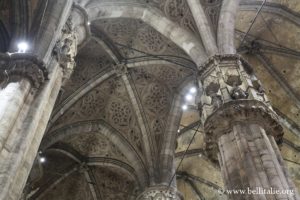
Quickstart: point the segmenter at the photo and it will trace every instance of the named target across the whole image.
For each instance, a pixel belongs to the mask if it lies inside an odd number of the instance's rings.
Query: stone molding
[[[8,83],[20,81],[23,77],[29,80],[33,88],[34,88],[38,89],[44,82],[44,81],[48,79],[48,73],[44,63],[36,57],[36,56],[29,53],[15,53],[11,54],[0,54],[0,83],[1,87],[5,87]]]

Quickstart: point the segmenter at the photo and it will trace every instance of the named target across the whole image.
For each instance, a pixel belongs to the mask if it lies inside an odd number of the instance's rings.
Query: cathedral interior
[[[160,200],[275,199],[299,199],[300,177],[300,0],[0,0],[0,200]],[[235,195],[225,193],[226,189],[253,188],[257,187],[294,190],[293,196],[279,194]]]

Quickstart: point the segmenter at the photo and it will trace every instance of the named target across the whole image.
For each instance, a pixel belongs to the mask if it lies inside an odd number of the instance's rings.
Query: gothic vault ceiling
[[[160,173],[146,170],[168,146],[174,146],[167,138],[177,137],[176,161],[177,165],[191,140],[195,131],[197,132],[186,157],[180,166],[177,176],[178,187],[187,200],[201,196],[206,199],[226,199],[216,191],[224,187],[219,168],[205,156],[202,127],[197,130],[198,112],[195,108],[182,112],[181,107],[186,86],[194,85],[196,64],[192,60],[181,48],[150,25],[139,19],[122,17],[115,18],[101,18],[90,22],[91,34],[76,56],[76,68],[70,79],[65,83],[59,95],[41,147],[42,153],[47,159],[46,163],[34,165],[27,186],[27,190],[31,199],[135,199],[138,193],[150,182],[160,181]],[[241,45],[242,38],[252,22],[262,1],[242,1],[236,24],[236,46],[249,62],[262,83],[273,105],[283,117],[293,122],[299,129],[300,119],[300,105],[295,100],[300,98],[300,61],[299,57],[300,45],[300,24],[294,21],[300,18],[300,3],[296,0],[270,0],[257,18],[247,36]],[[190,10],[185,0],[134,0],[94,1],[76,0],[78,5],[91,5],[98,2],[119,5],[124,4],[151,7],[199,40],[199,34]],[[285,128],[285,138],[281,151],[297,187],[300,188],[300,177],[299,136]],[[212,31],[216,32],[222,0],[200,0],[208,19]],[[9,11],[6,0],[1,7],[0,36],[4,34],[1,25],[9,33],[11,29],[7,19]],[[259,49],[272,66],[273,71],[265,67],[257,56],[252,54],[254,44],[259,44]],[[37,1],[31,1],[31,11],[38,9]],[[277,13],[273,12],[271,8],[276,8]],[[125,69],[120,63],[126,64]]]

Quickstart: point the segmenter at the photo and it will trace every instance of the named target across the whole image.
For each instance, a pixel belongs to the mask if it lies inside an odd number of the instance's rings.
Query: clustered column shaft
[[[30,54],[21,54],[17,53],[13,54],[0,54],[0,85],[1,89],[0,96],[1,102],[0,121],[0,195],[0,199],[11,199],[6,195],[13,181],[12,177],[16,175],[14,169],[19,167],[14,161],[18,158],[18,153],[22,151],[21,147],[23,142],[27,144],[28,141],[24,141],[22,137],[25,135],[21,125],[27,115],[29,109],[33,94],[37,91],[47,78],[47,71],[44,66],[43,62],[39,61],[36,57]],[[17,187],[20,191],[21,188]],[[13,168],[12,165],[16,165]]]
[[[247,62],[237,55],[222,55],[211,58],[201,69],[200,73],[201,83],[204,89],[199,107],[202,120],[204,123],[206,150],[209,157],[215,162],[219,162],[227,190],[245,191],[234,194],[228,194],[230,199],[298,199],[294,185],[290,179],[277,146],[282,140],[283,132],[281,127],[278,123],[277,115],[273,110],[263,89],[260,83],[252,73],[251,68]]]
[[[71,75],[75,66],[74,58],[77,52],[77,40],[71,18],[69,18],[62,30],[62,34],[53,51],[54,57],[51,57],[47,69],[42,62],[38,60],[36,56],[28,53],[0,54],[0,97],[1,101],[7,107],[1,107],[0,114],[1,121],[0,128],[0,199],[11,200],[19,199],[20,197],[36,155],[48,121],[59,91],[64,81],[68,79]],[[49,70],[49,79],[47,82],[48,76]]]
[[[26,98],[29,93],[30,89],[31,86],[29,81],[25,79],[24,79],[17,82],[11,82],[7,84],[7,86],[0,91],[0,97],[1,95],[0,102],[1,107],[0,110],[0,153],[5,143],[7,139],[15,121],[24,103]]]
[[[0,106],[1,104],[0,113],[0,153],[4,147],[7,139],[10,134],[19,114],[21,109],[25,102],[27,96],[32,88],[38,89],[47,77],[47,74],[45,69],[43,63],[34,58],[32,55],[24,54],[14,54],[10,55],[6,54],[1,54],[0,59]]]

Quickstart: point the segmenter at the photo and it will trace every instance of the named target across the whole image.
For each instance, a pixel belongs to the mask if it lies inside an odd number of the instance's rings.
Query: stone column
[[[6,113],[13,116],[14,120],[10,128],[12,130],[5,134],[6,138],[0,153],[0,200],[16,200],[20,198],[23,189],[35,158],[41,141],[43,136],[55,102],[63,81],[68,79],[73,71],[75,65],[74,58],[77,52],[77,42],[73,27],[70,18],[62,30],[62,34],[53,51],[54,57],[51,57],[47,66],[49,73],[49,79],[40,87],[48,75],[46,70],[42,64],[30,54],[10,55],[3,56],[8,62],[1,63],[2,74],[1,78],[3,87],[7,87],[7,80],[13,80],[8,83],[26,80],[32,85],[25,91],[19,91],[25,97],[19,101],[19,94],[17,100],[12,96],[12,102],[7,103],[9,109]],[[20,106],[16,107],[10,104],[15,101],[19,102]],[[18,110],[17,113],[11,114],[12,109]]]
[[[5,87],[0,91],[0,146],[0,150],[1,152],[3,146],[6,141],[8,136],[19,113],[21,109],[30,90],[30,82],[26,79],[21,78],[21,80],[15,82],[11,82],[11,80],[7,80],[9,81]]]
[[[44,81],[47,75],[43,63],[35,59],[32,55],[26,54],[1,54],[0,59],[0,153],[14,125],[22,107],[24,104],[27,96],[32,88],[38,89],[39,87]]]
[[[297,199],[296,195],[280,194],[276,194],[275,190],[282,192],[286,192],[291,189],[295,193],[295,189],[292,185],[283,166],[281,155],[273,149],[281,142],[283,134],[282,128],[278,123],[277,115],[273,110],[267,97],[260,83],[252,73],[249,64],[237,55],[223,55],[221,56],[215,56],[207,61],[202,67],[200,73],[200,77],[203,90],[199,107],[201,118],[204,124],[206,151],[209,157],[215,162],[219,162],[227,190],[243,190],[246,194],[228,194],[229,198],[238,200],[241,199]]]
[[[280,151],[273,136],[269,135],[269,139],[273,148],[280,165],[287,179],[287,183],[290,189],[295,190],[293,191],[297,191],[297,189],[288,172],[288,170],[281,155]],[[300,199],[299,195],[299,191],[297,194],[296,192],[296,196],[299,200]]]
[[[156,187],[151,187],[147,188],[144,192],[137,197],[137,200],[183,200],[183,198],[181,194],[174,188],[173,187],[161,186],[154,186]]]
[[[29,107],[29,103],[34,95],[33,94],[38,92],[48,75],[43,63],[37,59],[34,55],[22,53],[22,54],[17,53],[15,54],[1,54],[0,75],[0,81],[2,89],[0,96],[1,101],[0,108],[1,112],[0,135],[1,140],[0,157],[0,199],[9,199],[6,195],[4,198],[5,191],[9,185],[11,178],[16,175],[13,171],[14,165],[18,166],[18,164],[14,162],[14,158],[17,158],[16,153],[22,144],[23,140],[18,140],[18,137],[22,136],[24,130],[19,126],[26,116]]]

